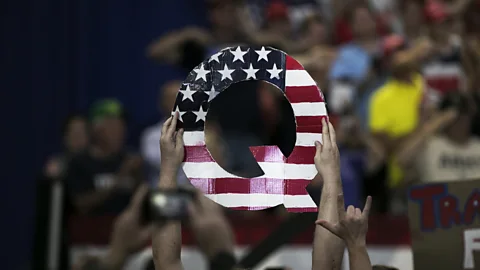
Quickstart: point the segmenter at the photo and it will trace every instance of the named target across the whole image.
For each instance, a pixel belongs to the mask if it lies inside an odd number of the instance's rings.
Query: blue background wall
[[[2,163],[1,209],[2,225],[0,229],[2,242],[2,269],[25,269],[30,255],[32,232],[33,202],[35,177],[48,155],[59,150],[59,133],[60,125],[67,114],[77,111],[85,111],[93,100],[104,97],[117,97],[130,113],[133,133],[138,134],[140,128],[157,117],[156,100],[159,85],[170,78],[181,78],[181,73],[168,67],[155,65],[145,58],[145,46],[154,38],[170,30],[193,24],[205,24],[204,1],[195,0],[1,0],[0,5],[0,60],[2,136]]]

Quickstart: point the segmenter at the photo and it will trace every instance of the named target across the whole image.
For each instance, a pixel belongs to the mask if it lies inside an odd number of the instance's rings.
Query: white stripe
[[[316,85],[316,83],[306,70],[288,70],[286,71],[285,82],[285,86],[307,86]]]
[[[301,208],[312,207],[315,209],[316,205],[309,195],[298,195],[268,194],[206,194],[207,197],[223,206],[228,207],[243,207],[247,206],[254,207],[272,207],[283,204],[288,208]]]
[[[298,117],[299,116],[326,116],[327,112],[326,107],[324,102],[303,102],[301,103],[293,103],[291,104],[294,112],[294,116]]]
[[[434,64],[431,64],[426,66],[423,70],[423,74],[427,77],[454,77],[461,76],[463,75],[463,71],[461,67],[457,64],[449,63],[443,64],[438,63]]]
[[[259,177],[263,178],[290,179],[305,179],[310,180],[314,178],[317,173],[317,171],[314,164],[291,164],[268,162],[257,162],[265,174]],[[198,163],[194,162],[183,162],[183,168],[185,175],[189,178],[241,178],[226,171],[215,162],[202,162]]]
[[[184,133],[184,145],[187,146],[203,146],[205,145],[205,141],[204,132],[200,131],[187,131],[185,132]],[[295,146],[313,146],[316,140],[323,142],[322,139],[322,134],[316,133],[297,133]]]

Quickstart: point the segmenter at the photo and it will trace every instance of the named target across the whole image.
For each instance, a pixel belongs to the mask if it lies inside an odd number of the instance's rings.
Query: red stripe
[[[313,158],[315,154],[315,146],[296,146],[288,158],[285,158],[277,146],[258,146],[256,147],[252,147],[250,148],[255,158],[259,162],[275,162],[280,163],[285,162],[291,164],[313,164]],[[208,151],[206,146],[185,146],[186,153],[184,162],[215,162]]]
[[[288,158],[286,163],[291,164],[313,164],[314,162],[314,158],[316,150],[315,146],[296,146]]]
[[[304,70],[304,68],[297,60],[292,57],[288,55],[286,55],[286,69],[289,70]]]
[[[460,78],[458,77],[427,77],[426,80],[429,87],[443,93],[448,92],[454,90],[458,90],[460,87]]]
[[[322,126],[322,118],[326,118],[324,119],[328,121],[327,116],[298,116],[295,118],[296,120],[297,127],[312,126]]]
[[[286,96],[288,100],[292,103],[309,102],[324,102],[323,96],[321,95],[320,90],[316,85],[313,85],[309,86],[287,86],[286,89]]]
[[[309,180],[295,180],[289,179],[289,180],[266,178],[240,179],[238,178],[193,178],[189,180],[194,186],[206,194],[225,194],[229,193],[238,194],[273,194],[296,195],[304,195],[308,194],[305,188],[311,181]]]

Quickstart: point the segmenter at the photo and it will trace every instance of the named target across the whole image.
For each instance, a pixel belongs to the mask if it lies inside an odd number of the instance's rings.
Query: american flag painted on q
[[[296,60],[283,52],[269,47],[255,47],[239,46],[224,49],[203,62],[190,73],[182,85],[176,100],[174,111],[180,113],[179,124],[185,129],[184,138],[186,152],[183,168],[186,175],[194,186],[203,191],[207,197],[226,207],[241,210],[260,210],[283,204],[289,212],[313,212],[318,210],[305,188],[317,173],[314,163],[315,140],[322,141],[321,126],[321,118],[327,116],[323,95],[312,78]],[[296,121],[296,143],[293,151],[287,159],[276,146],[251,147],[252,152],[265,175],[249,179],[230,174],[217,164],[208,151],[205,142],[204,126],[209,105],[216,95],[235,83],[245,80],[263,80],[275,85],[282,90],[292,106]],[[248,109],[247,103],[244,109]]]

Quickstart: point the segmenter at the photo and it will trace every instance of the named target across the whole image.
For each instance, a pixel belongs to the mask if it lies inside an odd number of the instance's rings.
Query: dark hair
[[[83,114],[76,113],[69,115],[63,122],[61,127],[61,131],[62,135],[66,135],[66,133],[67,133],[71,123],[76,120],[81,120],[87,123],[87,119]]]
[[[363,0],[359,0],[361,1],[356,2],[358,1],[353,2],[346,10],[343,17],[349,24],[353,23],[353,19],[357,10],[362,9],[367,9],[372,17],[376,17],[374,13],[367,2]]]

